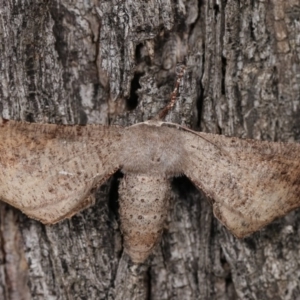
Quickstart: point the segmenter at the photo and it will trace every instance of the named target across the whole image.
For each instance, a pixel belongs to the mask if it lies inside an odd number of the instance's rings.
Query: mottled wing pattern
[[[122,128],[97,125],[79,126],[71,126],[48,124],[37,124],[0,120],[0,199],[20,209],[27,215],[44,223],[53,223],[70,216],[93,203],[90,190],[97,187],[102,183],[119,168],[118,155],[120,141],[122,133]]]
[[[300,144],[264,142],[253,140],[245,140],[217,135],[184,131],[180,131],[184,138],[187,158],[184,167],[184,173],[193,181],[195,185],[206,193],[212,200],[214,214],[234,235],[240,238],[258,230],[276,218],[283,216],[288,212],[300,206]]]

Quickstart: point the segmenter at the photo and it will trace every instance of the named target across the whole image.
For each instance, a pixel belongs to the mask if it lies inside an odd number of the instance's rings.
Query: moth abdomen
[[[134,263],[140,263],[146,260],[155,246],[160,240],[168,213],[169,205],[170,183],[168,178],[161,176],[155,176],[130,174],[126,174],[121,181],[119,189],[119,209],[121,225],[121,229],[124,237],[124,248]]]

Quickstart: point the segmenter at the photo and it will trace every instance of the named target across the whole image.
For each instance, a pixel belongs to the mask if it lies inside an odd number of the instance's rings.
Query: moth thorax
[[[160,240],[165,224],[169,207],[170,183],[168,179],[162,176],[147,176],[132,174],[127,174],[121,181],[119,189],[119,211],[121,224],[121,228],[124,238],[124,249],[131,258],[133,262],[138,263],[145,261],[155,246]]]

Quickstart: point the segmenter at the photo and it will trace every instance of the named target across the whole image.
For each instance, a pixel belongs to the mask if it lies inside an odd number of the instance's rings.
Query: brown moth
[[[124,174],[119,191],[121,229],[124,236],[124,249],[135,263],[143,262],[149,255],[161,236],[169,205],[170,178],[184,173],[194,184],[211,198],[214,214],[234,235],[240,238],[258,230],[275,219],[300,206],[300,144],[289,144],[246,140],[218,135],[195,132],[175,124],[150,120],[127,128],[97,125],[77,126],[26,123],[0,119],[0,199],[21,210],[27,215],[46,224],[52,224],[70,217],[93,203],[93,191],[120,168]]]

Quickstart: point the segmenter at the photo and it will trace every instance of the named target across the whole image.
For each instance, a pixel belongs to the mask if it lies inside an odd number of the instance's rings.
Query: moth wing
[[[182,132],[186,150],[186,160],[184,164],[184,173],[193,181],[195,185],[206,193],[212,200],[214,215],[236,236],[240,238],[258,230],[276,218],[283,216],[290,211],[300,206],[300,145],[258,141],[254,140],[245,140],[217,135],[184,131]]]
[[[0,127],[0,199],[21,210],[30,217],[45,223],[54,223],[72,215],[93,203],[91,195],[92,190],[99,186],[115,172],[119,167],[118,157],[119,145],[122,133],[122,128],[116,127],[107,127],[99,125],[75,126],[69,126],[49,124],[34,124],[9,121],[3,121]]]

